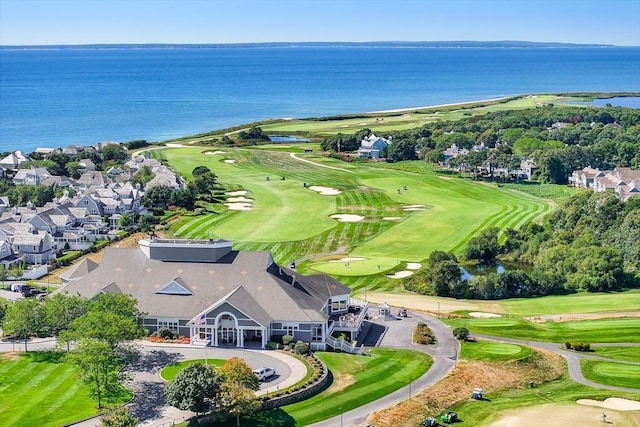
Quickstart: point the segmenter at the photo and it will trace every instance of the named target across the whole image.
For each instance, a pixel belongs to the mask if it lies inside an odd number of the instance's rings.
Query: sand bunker
[[[469,312],[469,316],[471,317],[478,318],[497,318],[502,317],[502,315],[494,313],[482,312]]]
[[[248,194],[246,190],[237,190],[239,191],[226,192],[225,194],[229,196],[240,196]]]
[[[224,163],[231,164],[236,162],[235,160],[231,159],[226,159],[225,158]]]
[[[239,202],[248,203],[252,203],[253,201],[254,200],[244,197],[240,196],[242,197],[231,197],[227,199],[227,202],[237,203]]]
[[[420,268],[421,266],[421,264],[419,263],[407,263],[407,267],[405,267],[409,270],[416,270]]]
[[[631,411],[640,410],[640,402],[632,400],[620,398],[608,398],[603,401],[599,401],[590,399],[580,399],[575,402],[581,405],[594,406],[610,409],[625,411]]]
[[[637,425],[630,422],[633,415],[622,412],[607,412],[607,421],[611,424],[603,424],[601,416],[602,412],[601,408],[579,406],[577,405],[541,405],[506,411],[495,421],[487,425],[494,427],[537,427],[542,425],[559,426],[588,426],[611,425]]]
[[[346,257],[336,260],[332,260],[329,262],[335,262],[333,263],[342,262],[361,261],[363,261],[367,259],[368,258],[358,257]]]
[[[382,220],[393,221],[397,221],[401,219],[401,217],[383,217]]]
[[[358,222],[363,220],[364,216],[359,215],[347,214],[335,214],[330,216],[332,218],[336,219],[341,222]]]
[[[387,275],[388,278],[397,279],[408,277],[414,274],[414,273],[415,272],[403,270],[405,271],[399,271],[393,274],[389,275]]]
[[[424,205],[407,205],[403,206],[403,208],[404,211],[416,211],[423,210],[427,207]]]
[[[341,193],[341,191],[337,189],[333,188],[318,186],[310,186],[309,189],[318,192],[322,195],[336,195]]]
[[[247,203],[225,203],[229,210],[233,210],[244,211],[251,210],[253,206],[251,204]]]

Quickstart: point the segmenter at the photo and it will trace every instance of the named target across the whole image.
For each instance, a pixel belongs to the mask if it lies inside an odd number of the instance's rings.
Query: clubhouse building
[[[152,238],[140,240],[138,248],[107,248],[99,264],[86,259],[63,273],[63,286],[60,291],[91,298],[103,292],[128,293],[137,299],[140,312],[145,313],[141,324],[151,332],[164,328],[190,338],[193,345],[225,346],[265,348],[272,336],[292,335],[294,339],[307,342],[316,350],[343,345],[332,338],[333,334],[342,333],[356,340],[362,327],[367,309],[367,302],[351,299],[349,288],[325,274],[306,276],[276,264],[269,251],[238,251],[232,249],[232,242],[223,240],[175,240]]]

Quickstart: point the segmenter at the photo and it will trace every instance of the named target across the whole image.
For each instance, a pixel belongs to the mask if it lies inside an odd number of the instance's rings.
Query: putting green
[[[349,276],[358,276],[370,274],[374,271],[382,273],[399,265],[399,260],[394,258],[379,257],[369,258],[364,258],[344,257],[338,259],[320,263],[315,263],[310,267],[316,271],[332,275]]]
[[[598,383],[616,386],[640,389],[640,365],[623,363],[609,362],[605,362],[593,360],[587,360],[583,359],[580,363],[585,378]]]
[[[471,342],[463,343],[461,351],[461,357],[466,359],[485,360],[503,361],[519,359],[529,356],[532,353],[530,348],[515,344],[484,341],[480,341],[476,342]]]

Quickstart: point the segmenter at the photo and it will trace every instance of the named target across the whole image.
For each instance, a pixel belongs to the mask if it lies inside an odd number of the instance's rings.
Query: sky
[[[546,42],[587,43],[640,46],[640,0],[0,0],[0,45],[106,44],[165,43],[185,44],[198,43],[222,43],[335,41],[352,42],[375,41],[447,41],[474,40],[481,41],[510,40]]]

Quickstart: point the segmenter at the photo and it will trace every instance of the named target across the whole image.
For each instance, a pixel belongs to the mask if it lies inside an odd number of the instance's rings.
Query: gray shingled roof
[[[215,263],[177,262],[166,262],[148,259],[139,248],[106,248],[101,265],[80,279],[70,282],[62,290],[72,294],[78,293],[90,298],[113,283],[138,300],[138,308],[151,316],[183,318],[190,319],[225,298],[232,304],[260,323],[265,325],[275,321],[324,321],[328,316],[320,311],[330,295],[350,293],[350,289],[325,275],[306,277],[296,273],[296,282],[292,285],[294,272],[273,264],[270,253],[265,251],[232,251]],[[164,295],[155,293],[179,276],[181,285],[190,290],[194,295]]]

